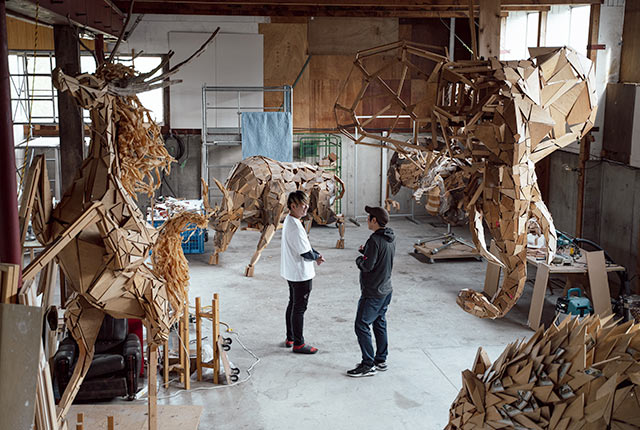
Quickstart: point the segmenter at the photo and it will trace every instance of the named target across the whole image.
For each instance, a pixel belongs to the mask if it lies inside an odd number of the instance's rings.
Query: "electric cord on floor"
[[[178,390],[178,391],[167,396],[158,396],[157,400],[169,399],[187,392],[203,391],[228,388],[242,384],[248,381],[252,376],[252,372],[255,366],[262,360],[254,353],[240,340],[240,336],[238,332],[232,330],[232,329],[227,323],[219,322],[227,327],[226,332],[234,334],[238,343],[247,353],[253,357],[254,361],[246,371],[247,375],[245,378],[228,385],[218,385],[210,387],[200,387],[189,390],[183,389]],[[144,400],[149,397],[148,394],[144,394],[139,397],[135,400],[138,401]],[[169,383],[176,381],[179,378],[169,379]],[[180,343],[185,346],[180,338]],[[146,388],[148,393],[148,385]]]

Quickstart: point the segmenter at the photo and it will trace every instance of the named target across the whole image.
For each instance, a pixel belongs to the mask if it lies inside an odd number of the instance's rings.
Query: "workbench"
[[[539,260],[532,256],[526,256],[528,265],[535,266],[537,270],[528,318],[528,326],[533,330],[537,330],[540,326],[548,281],[551,274],[577,275],[588,275],[590,287],[590,297],[595,313],[601,316],[605,316],[611,313],[611,307],[609,287],[607,273],[627,270],[622,266],[606,263],[603,251],[588,252],[581,249],[581,257],[570,265],[560,265],[548,264],[543,260]],[[485,280],[484,293],[491,299],[499,287],[500,272],[501,268],[496,264],[488,262]],[[497,252],[492,242],[491,251]]]

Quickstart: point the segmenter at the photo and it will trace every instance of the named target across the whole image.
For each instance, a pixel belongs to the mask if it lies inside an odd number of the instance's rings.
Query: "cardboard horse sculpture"
[[[190,222],[206,228],[207,216],[184,212],[167,221],[160,234],[145,221],[134,200],[139,191],[152,195],[159,182],[159,172],[174,161],[166,151],[159,129],[137,99],[136,93],[171,84],[168,78],[182,66],[203,52],[215,36],[217,30],[194,55],[158,77],[152,77],[164,64],[147,74],[138,74],[131,68],[108,61],[99,65],[95,74],[85,74],[74,77],[67,76],[58,68],[53,71],[53,82],[58,91],[70,93],[80,106],[90,111],[92,132],[89,153],[70,188],[66,190],[60,202],[52,209],[47,190],[40,185],[37,194],[42,198],[34,204],[33,226],[39,240],[48,247],[24,270],[23,278],[27,281],[55,257],[60,265],[74,294],[66,305],[65,322],[79,348],[79,357],[71,379],[60,400],[58,418],[59,425],[63,425],[66,414],[92,361],[95,341],[106,313],[116,318],[138,318],[147,325],[149,347],[152,352],[168,338],[170,326],[182,315],[185,305],[188,276],[188,267],[180,246],[180,232]],[[150,382],[150,408],[154,399],[155,385]],[[145,263],[153,246],[153,268]],[[149,413],[149,426],[155,428],[155,415]],[[155,375],[155,368],[150,368],[150,374]],[[32,181],[41,184],[46,181]]]
[[[528,340],[521,340],[508,345],[500,357],[492,363],[480,347],[472,368],[462,373],[463,387],[449,410],[449,422],[445,430],[500,429],[584,429],[589,430],[612,429],[640,429],[640,324],[633,324],[633,320],[619,326],[609,317],[601,319],[597,316],[591,316],[582,320],[567,318],[557,327],[553,324],[544,332],[542,327]]]
[[[246,276],[253,276],[255,267],[263,251],[271,240],[283,216],[287,210],[287,200],[289,193],[298,190],[304,191],[310,198],[308,214],[305,223],[308,232],[313,221],[321,225],[326,225],[336,221],[340,236],[335,248],[344,248],[344,217],[335,213],[333,207],[334,201],[343,197],[345,189],[344,184],[338,176],[317,166],[301,162],[281,162],[262,156],[254,156],[241,161],[232,168],[224,186],[215,181],[223,194],[222,206],[217,213],[210,218],[210,225],[216,232],[214,239],[214,251],[209,260],[209,264],[218,264],[220,253],[226,250],[234,234],[240,226],[241,221],[247,221],[249,225],[262,231],[255,253],[244,271]]]
[[[339,130],[359,144],[389,147],[401,153],[407,153],[410,148],[425,152],[427,159],[425,171],[442,156],[465,161],[464,171],[469,179],[464,191],[464,208],[468,213],[474,243],[483,256],[504,269],[504,280],[492,298],[472,290],[461,290],[456,302],[466,311],[482,318],[498,318],[504,316],[514,305],[522,294],[526,278],[526,229],[528,218],[535,217],[545,233],[549,262],[555,253],[556,233],[550,213],[541,198],[535,172],[535,163],[553,152],[582,138],[592,128],[597,111],[593,63],[570,48],[530,48],[532,58],[526,60],[501,62],[496,59],[451,62],[434,47],[405,42],[399,42],[358,52],[352,70],[335,105],[334,111]],[[484,221],[497,246],[498,256],[487,251],[483,227]],[[364,121],[358,119],[363,106],[381,106],[372,117]],[[398,131],[409,131],[411,137],[406,140],[389,136]],[[370,130],[388,129],[388,136],[383,136]],[[426,131],[431,139],[421,136]]]

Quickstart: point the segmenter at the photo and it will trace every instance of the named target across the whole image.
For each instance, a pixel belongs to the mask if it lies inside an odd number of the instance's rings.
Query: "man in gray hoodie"
[[[356,263],[360,271],[360,278],[361,296],[359,300],[355,323],[355,329],[362,355],[362,361],[354,369],[347,371],[347,375],[353,377],[373,376],[377,371],[383,371],[387,370],[386,360],[388,352],[386,317],[386,312],[391,301],[392,294],[391,275],[395,250],[395,238],[393,230],[386,226],[389,220],[389,216],[385,208],[365,206],[365,210],[368,214],[368,228],[373,231],[365,245],[360,247],[359,251],[363,254],[356,259]],[[375,354],[372,342],[370,326],[372,326],[376,342]]]

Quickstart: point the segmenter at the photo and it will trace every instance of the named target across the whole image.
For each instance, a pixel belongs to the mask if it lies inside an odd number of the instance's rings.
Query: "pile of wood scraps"
[[[592,316],[582,320],[567,318],[558,326],[553,325],[547,330],[539,329],[529,340],[511,343],[493,364],[483,349],[479,348],[473,367],[462,372],[463,386],[450,409],[447,430],[498,429],[577,429],[594,430],[607,429],[624,430],[640,428],[640,324],[627,323],[618,325],[610,318]]]

